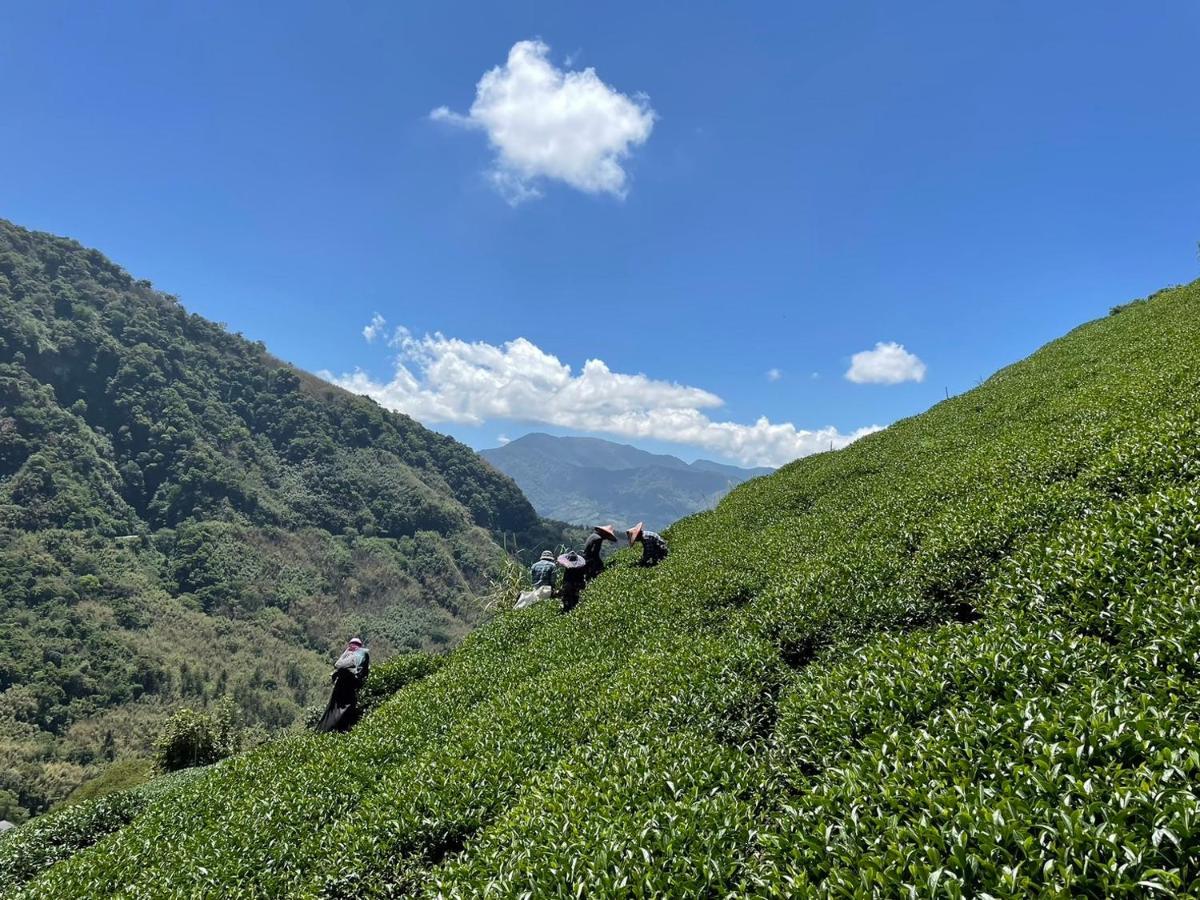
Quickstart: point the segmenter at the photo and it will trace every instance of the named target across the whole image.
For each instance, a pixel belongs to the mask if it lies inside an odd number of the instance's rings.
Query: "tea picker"
[[[656,532],[645,530],[644,523],[640,522],[626,531],[630,547],[640,541],[643,546],[643,553],[641,559],[635,564],[639,566],[651,567],[656,565],[667,557],[669,552],[669,547],[666,541]]]
[[[556,586],[557,576],[557,567],[555,555],[552,551],[546,550],[541,553],[540,559],[532,565],[530,572],[532,588],[536,589],[548,586],[552,594]]]
[[[614,526],[610,525],[599,525],[594,527],[592,534],[588,536],[583,549],[583,557],[586,563],[585,572],[585,580],[590,581],[604,571],[605,566],[601,556],[602,545],[606,541],[617,542]]]
[[[366,681],[369,671],[369,652],[360,638],[355,637],[350,639],[345,649],[336,662],[331,677],[333,688],[329,702],[322,717],[315,727],[318,732],[349,731],[360,717],[357,702],[358,691]]]
[[[568,613],[579,603],[580,594],[586,583],[587,563],[586,559],[576,551],[572,550],[558,557],[557,562],[564,570],[560,594],[562,601],[562,613]]]

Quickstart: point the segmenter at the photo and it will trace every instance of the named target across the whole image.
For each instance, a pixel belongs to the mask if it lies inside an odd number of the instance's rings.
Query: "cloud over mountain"
[[[722,398],[706,390],[634,374],[614,372],[600,359],[588,359],[579,372],[523,337],[497,345],[450,338],[438,333],[417,337],[399,328],[391,341],[397,352],[392,379],[379,382],[361,370],[339,376],[323,371],[321,376],[351,391],[370,396],[385,407],[406,413],[426,424],[446,422],[474,425],[497,419],[549,425],[633,439],[666,441],[701,448],[748,465],[779,466],[798,457],[844,445],[878,428],[874,425],[845,435],[832,426],[811,430],[798,428],[790,422],[773,423],[763,416],[751,424],[715,420],[706,412],[723,406]]]

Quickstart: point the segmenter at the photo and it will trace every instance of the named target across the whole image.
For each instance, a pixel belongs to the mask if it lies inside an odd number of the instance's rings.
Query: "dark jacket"
[[[586,578],[586,567],[564,569],[560,594],[562,601],[563,612],[568,612],[578,604],[581,592],[584,586]]]
[[[597,533],[593,533],[586,539],[582,553],[586,561],[584,572],[587,580],[590,580],[604,571],[605,566],[601,556],[601,548],[606,538]]]

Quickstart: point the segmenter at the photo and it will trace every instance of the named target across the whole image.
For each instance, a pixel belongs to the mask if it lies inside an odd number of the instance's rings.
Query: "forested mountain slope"
[[[514,479],[539,513],[549,518],[584,525],[613,522],[623,527],[644,520],[651,529],[662,529],[682,517],[711,507],[733,487],[749,479],[774,471],[766,468],[745,469],[704,460],[687,463],[672,455],[648,453],[633,447],[599,439],[555,436],[533,432],[497,448],[480,451],[484,458]]]
[[[526,896],[974,896],[1195,894],[1200,840],[1200,282],[1132,304],[1071,333],[969,392],[837,452],[810,457],[735,490],[715,509],[670,528],[671,557],[655,570],[635,568],[626,550],[569,617],[544,604],[505,615],[472,633],[435,673],[405,686],[349,735],[297,735],[265,746],[149,797],[126,796],[17,829],[0,843],[10,896]]]
[[[497,563],[499,536],[519,533],[522,546],[554,538],[512,481],[484,463],[467,447],[271,359],[262,345],[230,334],[76,243],[0,222],[0,819],[40,811],[121,752],[145,749],[165,708],[182,700],[196,705],[230,693],[251,723],[280,728],[323,695],[330,651],[352,630],[363,632],[379,652],[443,647],[464,634],[480,615],[473,596]]]

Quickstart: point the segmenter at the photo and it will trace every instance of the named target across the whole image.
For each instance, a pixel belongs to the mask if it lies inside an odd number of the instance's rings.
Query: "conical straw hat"
[[[573,569],[581,567],[586,564],[586,560],[580,555],[573,550],[559,556],[557,559],[558,564],[568,569]]]

